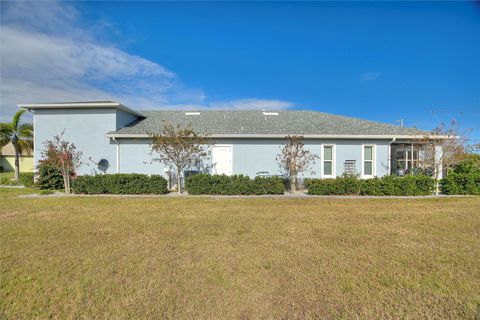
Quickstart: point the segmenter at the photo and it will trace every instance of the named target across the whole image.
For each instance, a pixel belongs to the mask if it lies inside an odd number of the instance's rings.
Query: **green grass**
[[[29,199],[15,196],[34,192],[28,189],[16,190],[0,188],[1,291],[0,296],[0,318],[15,319],[130,319],[135,318],[150,319],[278,319],[357,318],[444,319],[475,318],[480,311],[480,198],[406,199],[367,199],[177,198],[127,198],[105,197],[39,198]]]

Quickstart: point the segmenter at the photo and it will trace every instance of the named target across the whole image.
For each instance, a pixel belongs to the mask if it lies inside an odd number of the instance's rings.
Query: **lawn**
[[[360,318],[443,319],[474,318],[480,316],[480,198],[405,199],[251,198],[126,198],[104,197],[44,198],[35,199],[17,198],[17,194],[33,192],[27,189],[0,189],[1,290],[0,297],[0,318],[15,319],[133,319],[137,318],[196,319],[311,319],[315,318],[344,319]]]

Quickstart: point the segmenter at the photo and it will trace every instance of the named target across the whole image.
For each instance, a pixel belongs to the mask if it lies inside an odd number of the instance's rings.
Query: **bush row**
[[[18,185],[23,185],[26,187],[34,187],[34,174],[32,173],[20,173],[19,178],[19,183],[15,182],[14,178],[14,174],[12,172],[12,175],[7,175],[0,177],[0,185],[11,185],[9,186]]]
[[[206,194],[215,195],[252,195],[275,194],[283,194],[285,189],[283,178],[277,177],[257,177],[253,179],[247,176],[241,175],[235,175],[231,176],[221,175],[197,174],[186,179],[186,190],[192,195]]]
[[[480,195],[480,171],[474,171],[476,172],[464,173],[450,172],[446,177],[441,180],[440,185],[442,193],[448,195]]]
[[[33,172],[31,173],[20,173],[19,178],[19,183],[24,186],[28,188],[31,188],[35,186],[34,179],[34,174]]]
[[[435,182],[433,178],[422,175],[412,175],[403,177],[393,176],[385,176],[381,178],[365,179],[360,179],[354,176],[350,177],[339,177],[335,179],[310,179],[306,184],[308,187],[308,193],[314,195],[359,195],[382,196],[414,196],[431,195],[435,187]]]
[[[161,176],[157,175],[150,176],[142,174],[104,174],[106,175],[82,176],[78,176],[73,182],[72,189],[74,193],[87,194],[164,194],[168,193],[167,180]]]

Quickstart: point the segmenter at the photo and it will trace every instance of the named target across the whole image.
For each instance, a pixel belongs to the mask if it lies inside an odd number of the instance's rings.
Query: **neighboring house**
[[[307,148],[319,156],[311,172],[304,173],[306,177],[331,178],[345,174],[357,174],[364,179],[393,173],[398,174],[418,164],[420,153],[413,143],[424,137],[422,132],[412,128],[407,128],[376,122],[312,111],[241,111],[219,110],[181,111],[136,111],[118,103],[108,102],[81,102],[20,105],[34,113],[35,144],[34,161],[36,166],[40,159],[43,142],[64,131],[64,137],[75,144],[83,153],[83,163],[78,174],[94,174],[104,171],[108,173],[125,173],[164,174],[169,170],[158,162],[153,162],[147,133],[161,132],[164,122],[185,125],[191,124],[197,132],[207,133],[212,140],[212,147],[202,170],[219,174],[242,174],[250,176],[280,174],[280,169],[275,159],[287,135],[302,135]],[[97,164],[103,159],[101,169]]]
[[[15,153],[13,145],[9,143],[1,149],[0,154],[0,168],[4,172],[14,171],[15,163]],[[34,160],[33,153],[28,153],[27,151],[23,151],[19,158],[20,172],[34,172]]]

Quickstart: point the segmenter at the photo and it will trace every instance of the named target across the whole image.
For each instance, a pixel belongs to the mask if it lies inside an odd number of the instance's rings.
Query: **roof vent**
[[[279,115],[279,113],[277,112],[269,112],[263,111],[263,115]]]
[[[189,116],[190,114],[190,116],[193,115],[200,115],[200,112],[185,112],[185,115]]]

